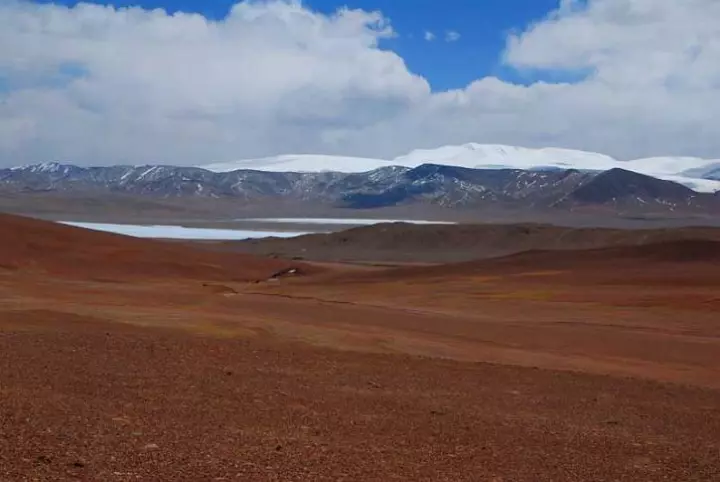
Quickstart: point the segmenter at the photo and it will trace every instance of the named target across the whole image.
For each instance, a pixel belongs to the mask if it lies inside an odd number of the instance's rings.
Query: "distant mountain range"
[[[302,160],[296,159],[263,165],[264,169],[225,170],[216,165],[209,169],[196,167],[142,166],[83,167],[53,162],[0,170],[0,193],[20,195],[30,193],[63,193],[89,195],[114,193],[165,198],[191,197],[231,198],[246,202],[279,199],[357,209],[369,209],[395,206],[432,204],[450,208],[467,209],[490,207],[566,210],[600,210],[606,213],[640,214],[657,213],[720,215],[720,193],[697,192],[682,184],[615,167],[603,171],[560,167],[556,165],[532,166],[526,169],[494,168],[473,168],[433,163],[422,163],[414,167],[388,165],[363,172],[347,172],[352,162],[348,159],[335,170],[327,157],[321,164],[305,167],[304,172],[284,172]],[[706,175],[719,175],[718,169],[708,169]]]
[[[622,161],[603,154],[576,150],[552,148],[534,149],[512,146],[468,143],[461,145],[450,145],[437,148],[416,150],[393,159],[381,159],[318,155],[286,155],[197,166],[216,172],[226,172],[242,169],[249,169],[265,171],[308,172],[334,171],[347,173],[370,171],[383,167],[396,166],[415,168],[425,164],[435,164],[476,169],[560,170],[573,169],[581,171],[598,172],[619,168],[662,179],[677,182],[700,192],[714,192],[720,190],[720,159],[705,159],[693,157],[656,157]]]

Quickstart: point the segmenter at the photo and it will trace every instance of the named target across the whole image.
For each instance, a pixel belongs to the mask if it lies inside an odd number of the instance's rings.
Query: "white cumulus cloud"
[[[433,32],[429,31],[425,31],[424,34],[424,39],[427,41],[431,41],[435,40],[436,36]]]
[[[0,166],[57,159],[89,164],[164,162],[182,165],[295,152],[394,157],[411,149],[466,142],[506,143],[531,147],[556,146],[593,150],[624,158],[658,155],[720,156],[720,2],[713,0],[561,0],[557,10],[510,35],[499,62],[516,77],[537,81],[515,84],[492,76],[478,79],[457,91],[433,92],[427,80],[411,72],[401,57],[380,45],[395,34],[389,20],[378,12],[344,9],[329,15],[313,11],[296,0],[247,1],[237,4],[223,20],[215,21],[193,14],[82,4],[72,7],[15,0],[0,0]]]

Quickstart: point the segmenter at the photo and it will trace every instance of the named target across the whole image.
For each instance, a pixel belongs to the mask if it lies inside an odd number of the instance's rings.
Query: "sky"
[[[101,2],[0,0],[0,167],[53,160],[93,165],[162,163],[192,165],[290,153],[336,154],[390,159],[416,149],[471,142],[536,147],[563,147],[604,153],[622,159],[656,156],[720,157],[720,3],[716,0],[246,0],[146,0]]]
[[[309,9],[331,15],[341,8],[346,7],[368,11],[381,11],[392,23],[397,35],[382,42],[381,47],[395,52],[403,58],[411,71],[425,77],[435,91],[464,87],[475,79],[489,74],[510,76],[513,81],[525,82],[536,79],[520,77],[503,68],[499,60],[499,54],[504,49],[507,33],[541,18],[558,6],[558,0],[362,0],[351,2],[344,0],[307,0],[302,3]],[[124,7],[140,6],[147,9],[162,8],[168,13],[185,12],[198,13],[209,19],[222,20],[239,0],[146,0],[134,1],[94,2],[100,4]],[[37,2],[73,6],[80,2],[71,0]]]

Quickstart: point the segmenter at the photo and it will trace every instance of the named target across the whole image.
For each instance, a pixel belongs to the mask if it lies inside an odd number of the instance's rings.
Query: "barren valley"
[[[559,236],[553,227],[533,227],[533,243],[519,241],[504,228],[456,227],[472,233],[455,239],[464,259],[432,258],[434,226],[381,225],[360,230],[402,229],[401,243],[383,245],[383,262],[370,262],[378,247],[367,247],[363,263],[346,263],[354,257],[333,251],[322,257],[323,243],[312,238],[316,256],[300,261],[293,251],[264,257],[281,241],[256,241],[251,253],[239,253],[247,243],[197,243],[142,240],[3,214],[0,230],[0,480],[418,480],[438,481],[717,480],[720,475],[720,244],[714,229],[678,229],[646,236],[592,230]],[[418,263],[408,263],[402,253],[410,235]],[[511,248],[501,252],[480,251],[484,240]],[[344,253],[361,250],[353,236]]]

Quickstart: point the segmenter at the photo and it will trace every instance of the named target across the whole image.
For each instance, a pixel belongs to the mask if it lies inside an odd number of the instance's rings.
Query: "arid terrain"
[[[626,229],[587,227],[566,227],[539,223],[487,224],[416,225],[405,223],[384,223],[380,225],[358,227],[328,234],[321,233],[289,238],[255,239],[236,241],[205,243],[208,247],[226,250],[266,256],[327,262],[386,264],[409,263],[449,263],[499,257],[531,250],[553,250],[568,251],[619,246],[641,246],[656,243],[687,240],[705,240],[720,241],[720,228],[704,227]]]
[[[720,481],[720,242],[713,230],[668,230],[669,234],[622,238],[588,230],[572,243],[557,245],[557,233],[533,235],[544,243],[523,245],[505,232],[487,243],[510,249],[451,264],[431,252],[452,249],[417,230],[414,247],[422,265],[393,267],[338,262],[343,256],[310,256],[318,261],[293,260],[294,251],[273,258],[239,251],[239,244],[176,243],[135,239],[8,215],[0,216],[0,481],[265,480],[428,481]],[[362,257],[365,262],[380,251],[371,245]],[[483,244],[465,242],[465,254]],[[398,242],[396,261],[407,261]],[[384,248],[384,264],[394,260]],[[323,243],[312,241],[319,254]]]

